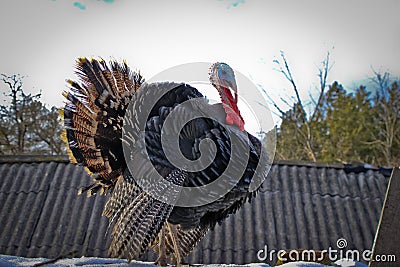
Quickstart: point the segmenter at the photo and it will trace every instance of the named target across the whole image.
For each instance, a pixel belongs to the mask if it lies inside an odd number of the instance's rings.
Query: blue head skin
[[[218,91],[220,95],[223,106],[227,115],[226,120],[227,123],[237,125],[243,132],[244,128],[244,121],[240,114],[237,104],[238,100],[237,90],[237,86],[234,72],[228,64],[224,63],[217,62],[212,65],[210,69],[209,76],[210,81],[213,85]],[[233,96],[231,91],[233,91],[234,98]]]
[[[225,63],[217,62],[212,65],[210,69],[210,77],[209,77],[212,84],[216,87],[219,92],[223,89],[227,89],[232,90],[235,96],[235,103],[237,103],[237,86],[234,72],[231,67],[227,64]]]

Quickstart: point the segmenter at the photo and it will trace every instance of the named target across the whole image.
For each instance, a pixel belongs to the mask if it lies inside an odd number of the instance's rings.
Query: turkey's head
[[[241,131],[244,131],[244,121],[241,115],[237,105],[238,99],[236,79],[235,78],[234,72],[230,66],[225,63],[218,62],[213,64],[210,68],[209,77],[211,84],[218,90],[221,100],[224,109],[226,114],[226,123],[229,124],[238,126]]]

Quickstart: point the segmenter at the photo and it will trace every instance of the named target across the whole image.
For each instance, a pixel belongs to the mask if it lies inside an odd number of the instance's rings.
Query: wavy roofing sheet
[[[349,166],[324,165],[289,162],[277,162],[273,167],[258,196],[219,226],[209,233],[187,260],[192,263],[235,263],[240,264],[260,261],[257,257],[257,252],[267,247],[269,251],[284,249],[337,249],[336,243],[339,238],[344,238],[347,242],[346,248],[361,251],[371,249],[385,194],[390,171],[382,169],[356,168]],[[69,164],[65,158],[56,157],[34,158],[25,157],[7,158],[3,157],[0,162],[0,254],[28,257],[39,257],[54,258],[74,252],[74,257],[85,256],[108,257],[107,251],[110,240],[107,234],[108,220],[100,215],[107,197],[99,195],[88,198],[84,195],[77,195],[79,189],[92,182],[82,167]],[[142,259],[155,260],[154,256],[150,253]],[[267,258],[266,263],[272,263]]]

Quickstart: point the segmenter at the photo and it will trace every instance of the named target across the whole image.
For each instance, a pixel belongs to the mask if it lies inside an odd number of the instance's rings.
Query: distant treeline
[[[277,131],[275,159],[350,163],[354,162],[365,163],[382,166],[400,166],[400,97],[399,82],[388,79],[390,74],[378,75],[373,78],[374,88],[367,91],[364,86],[360,86],[356,91],[349,93],[337,81],[325,87],[326,76],[328,69],[328,59],[320,70],[321,86],[321,93],[313,108],[312,112],[306,112],[299,96],[289,111],[282,111],[277,105],[282,121]],[[62,130],[62,122],[56,107],[48,108],[40,101],[40,94],[34,95],[25,93],[23,89],[23,77],[19,75],[8,76],[4,74],[0,74],[1,85],[7,87],[8,91],[5,95],[8,101],[0,106],[0,154],[66,154],[65,145],[60,137]],[[290,72],[286,73],[288,80],[293,82],[293,86],[296,92],[296,87]],[[290,71],[285,58],[282,56],[287,69],[281,69],[282,72]]]
[[[353,163],[367,163],[380,166],[400,166],[400,93],[398,80],[389,82],[389,77],[387,73],[382,76],[378,74],[373,80],[375,85],[373,89],[367,91],[365,87],[361,86],[354,92],[348,93],[338,81],[328,86],[328,90],[321,95],[321,100],[315,108],[313,116],[307,115],[300,103],[293,104],[292,108],[281,115],[282,122],[277,131],[276,159],[328,162]]]

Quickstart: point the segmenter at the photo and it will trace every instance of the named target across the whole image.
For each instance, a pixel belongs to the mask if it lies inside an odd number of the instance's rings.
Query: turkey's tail
[[[130,260],[139,258],[153,243],[163,226],[166,222],[173,208],[172,204],[162,202],[140,188],[139,186],[127,179],[120,179],[116,185],[103,213],[106,216],[110,218],[110,224],[114,223],[112,234],[112,240],[109,251],[112,257],[126,257]],[[176,185],[181,186],[187,177],[187,173],[180,170],[174,170],[164,179]],[[162,195],[166,195],[170,199],[177,199],[180,192],[172,187],[166,187],[162,185],[158,190]]]
[[[98,182],[84,189],[93,194],[100,189],[107,189],[113,186],[126,165],[123,155],[121,142],[123,117],[133,93],[137,91],[144,81],[139,73],[132,72],[125,62],[121,64],[114,61],[107,65],[103,60],[81,58],[77,60],[76,72],[80,81],[68,80],[69,90],[63,94],[67,100],[63,112],[65,130],[63,138],[68,143],[70,161],[85,166],[87,171]]]

